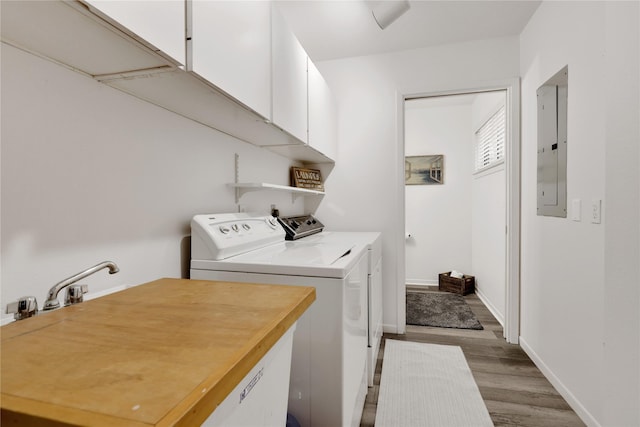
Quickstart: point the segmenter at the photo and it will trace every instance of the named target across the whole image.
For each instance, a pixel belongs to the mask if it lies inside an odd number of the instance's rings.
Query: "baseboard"
[[[399,334],[398,333],[398,326],[394,324],[384,324],[383,322],[383,333]]]
[[[519,344],[525,352],[548,380],[587,426],[594,427],[602,427],[598,422],[561,381],[526,342],[526,341],[521,335],[519,338]]]
[[[84,298],[85,302],[86,301],[108,295],[112,293],[118,292],[135,286],[136,285],[125,284],[123,285],[117,286],[93,293],[88,293]]]
[[[504,321],[504,316],[500,314],[496,308],[491,303],[488,299],[482,292],[481,290],[476,287],[475,292],[478,297],[501,325],[504,329],[505,322]]]
[[[421,286],[438,286],[438,280],[434,280],[414,279],[406,279],[405,282],[406,285]]]
[[[406,291],[439,291],[439,289],[438,285],[425,285],[407,284],[405,287]]]

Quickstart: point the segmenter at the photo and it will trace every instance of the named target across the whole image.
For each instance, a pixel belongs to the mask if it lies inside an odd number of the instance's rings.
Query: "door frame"
[[[520,136],[520,78],[510,78],[461,88],[425,91],[421,90],[401,90],[396,93],[397,103],[396,117],[397,143],[396,176],[397,186],[398,226],[396,234],[397,256],[397,319],[398,333],[403,334],[406,330],[405,237],[405,205],[404,162],[405,150],[404,127],[404,105],[406,99],[475,93],[502,90],[506,91],[507,125],[507,138],[505,142],[506,200],[506,256],[505,321],[503,333],[507,342],[515,344],[519,343],[520,321],[520,170],[521,141]]]

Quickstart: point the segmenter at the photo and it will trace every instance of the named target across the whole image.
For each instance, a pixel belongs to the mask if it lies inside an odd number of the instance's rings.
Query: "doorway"
[[[416,93],[399,95],[398,112],[398,183],[402,201],[401,235],[403,251],[398,254],[399,271],[398,278],[398,324],[403,325],[406,319],[406,281],[425,285],[437,285],[437,273],[455,269],[473,272],[478,269],[479,294],[485,303],[504,326],[504,335],[509,343],[518,343],[519,332],[519,80],[513,79],[498,84],[462,90],[433,93]],[[499,165],[479,170],[474,169],[473,137],[476,131],[494,112],[496,95],[501,98],[504,109],[506,130],[503,157]],[[465,110],[469,118],[461,133],[470,146],[465,154],[446,145],[451,138],[443,130],[424,136],[422,141],[412,133],[421,127],[404,126],[411,116],[420,114],[411,109],[424,107],[432,103],[431,108],[441,108],[440,117],[435,119],[439,128],[444,122],[462,123],[453,116],[453,110]],[[407,187],[405,196],[405,161],[405,155],[445,155],[442,167],[442,182]],[[491,194],[498,187],[504,196],[503,203],[479,203],[493,200]],[[430,222],[438,216],[448,225],[435,228],[417,224]],[[464,241],[470,241],[463,257],[454,253]],[[428,201],[423,209],[412,208],[411,203],[423,203],[426,197]],[[474,217],[471,212],[472,205],[482,206],[482,210]],[[430,248],[429,256],[420,258],[420,249]],[[490,274],[490,267],[495,261],[499,267]],[[493,245],[491,250],[482,251],[482,245]],[[445,199],[438,199],[438,193],[445,194]],[[474,239],[478,245],[472,248]],[[420,266],[414,269],[410,263]],[[490,106],[479,107],[484,103]]]
[[[405,99],[405,222],[406,226],[405,283],[409,286],[437,286],[439,273],[455,270],[475,277],[475,292],[500,323],[504,326],[506,270],[505,264],[506,192],[506,180],[504,156],[506,90]],[[423,164],[418,162],[437,158],[438,162],[429,161]]]

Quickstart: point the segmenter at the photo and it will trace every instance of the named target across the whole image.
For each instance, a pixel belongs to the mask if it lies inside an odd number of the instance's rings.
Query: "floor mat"
[[[385,343],[384,355],[375,423],[375,427],[417,427],[424,426],[453,427],[476,427],[494,426],[460,347],[400,341],[387,339]]]
[[[412,325],[443,327],[449,328],[470,329],[480,330],[484,329],[465,300],[462,295],[450,293],[424,292],[418,292],[408,291],[406,295],[406,323]]]

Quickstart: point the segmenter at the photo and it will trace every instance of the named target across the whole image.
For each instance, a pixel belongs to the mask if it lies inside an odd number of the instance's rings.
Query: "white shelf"
[[[229,183],[230,187],[236,188],[236,204],[245,193],[253,191],[270,190],[282,191],[291,193],[293,196],[322,195],[326,192],[316,190],[300,188],[288,186],[265,183]]]

